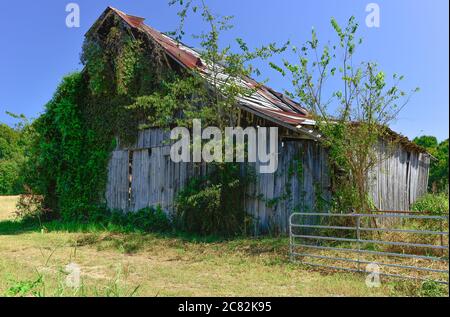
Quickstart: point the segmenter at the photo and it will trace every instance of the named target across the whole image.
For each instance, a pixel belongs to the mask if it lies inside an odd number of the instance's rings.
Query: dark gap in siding
[[[128,206],[131,207],[132,195],[132,190],[133,172],[133,159],[134,151],[129,151],[128,154]]]

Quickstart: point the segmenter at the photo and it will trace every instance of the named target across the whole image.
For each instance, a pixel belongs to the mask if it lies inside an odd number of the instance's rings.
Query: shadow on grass
[[[38,220],[32,219],[26,220],[8,220],[0,222],[0,235],[16,235],[35,232],[40,232],[43,230],[47,232],[88,233],[103,233],[128,234],[139,234],[144,235],[151,234],[158,238],[175,239],[179,239],[187,242],[210,243],[221,242],[233,240],[233,238],[229,238],[217,236],[203,236],[174,230],[165,232],[150,232],[130,226],[119,225],[108,222],[109,223],[95,222],[67,222],[59,220],[55,220],[41,223]]]
[[[38,220],[31,220],[16,221],[12,220],[0,222],[0,236],[5,235],[9,236],[33,233],[72,233],[76,234],[71,241],[73,247],[94,246],[99,250],[111,248],[129,256],[150,247],[158,246],[165,248],[181,250],[191,250],[198,257],[204,256],[204,250],[225,254],[239,254],[243,256],[256,256],[267,255],[268,265],[288,264],[288,239],[284,237],[262,236],[258,237],[242,236],[233,237],[203,236],[175,230],[164,232],[151,232],[136,228],[105,222],[88,223],[72,222],[67,222],[56,220],[40,223]]]
[[[209,244],[218,244],[218,248],[224,248],[228,251],[239,251],[251,255],[276,252],[287,248],[287,238],[283,237],[263,236],[257,238],[248,236],[223,237],[217,236],[203,236],[176,230],[172,230],[164,232],[155,232],[147,231],[128,225],[129,226],[120,225],[109,222],[67,222],[59,220],[48,221],[41,224],[38,220],[29,219],[20,221],[9,220],[0,222],[0,235],[17,235],[31,233],[40,233],[43,231],[47,233],[55,233],[59,232],[92,234],[96,236],[105,233],[110,235],[107,239],[117,239],[121,241],[128,242],[136,241],[141,242],[145,242],[149,238],[154,238],[164,240],[177,240],[170,243],[174,243]],[[84,238],[80,237],[82,245]],[[97,241],[94,238],[93,242]]]
[[[1,221],[0,224],[0,235],[14,235],[33,232],[37,232],[41,230],[41,227],[38,221],[32,220],[19,221],[11,220],[7,220],[5,221]]]

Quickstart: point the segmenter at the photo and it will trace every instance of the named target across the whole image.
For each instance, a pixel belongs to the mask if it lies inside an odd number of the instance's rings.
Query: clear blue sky
[[[393,128],[411,138],[424,134],[436,135],[440,141],[449,137],[449,15],[448,0],[276,0],[209,0],[210,6],[222,14],[235,16],[235,27],[228,37],[242,37],[252,46],[275,41],[280,42],[289,39],[294,43],[302,43],[309,38],[311,27],[315,27],[321,39],[327,39],[333,36],[329,21],[333,15],[342,24],[353,14],[361,24],[360,33],[365,42],[359,54],[365,59],[377,61],[388,74],[397,73],[407,76],[403,87],[412,88],[419,86],[421,90],[402,113]],[[176,9],[167,5],[167,0],[80,0],[76,1],[54,0],[27,1],[23,0],[1,0],[0,5],[0,28],[2,32],[0,55],[0,121],[11,124],[15,122],[5,114],[6,110],[17,113],[22,113],[29,117],[37,117],[43,110],[43,106],[51,97],[58,83],[65,74],[81,68],[79,57],[84,34],[90,26],[109,4],[128,13],[145,17],[146,23],[162,31],[172,31],[177,25]],[[65,25],[65,5],[70,2],[79,3],[81,10],[81,27],[69,29]],[[381,10],[381,27],[368,29],[365,25],[365,7],[370,2],[378,3]],[[273,70],[263,67],[264,77],[270,78],[269,85],[280,90],[289,86]],[[193,19],[189,31],[194,33],[200,26]],[[194,44],[187,39],[187,44]]]

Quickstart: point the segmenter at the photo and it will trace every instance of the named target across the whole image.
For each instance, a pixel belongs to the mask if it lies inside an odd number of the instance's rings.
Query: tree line
[[[435,136],[423,135],[414,139],[413,142],[427,149],[428,153],[429,153],[434,157],[431,162],[429,178],[429,191],[434,193],[439,192],[448,192],[449,186],[449,181],[448,177],[449,173],[449,138],[439,143]]]

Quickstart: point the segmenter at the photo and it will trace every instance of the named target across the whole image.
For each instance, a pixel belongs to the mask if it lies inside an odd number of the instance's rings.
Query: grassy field
[[[16,197],[0,197],[0,295],[71,296],[276,296],[415,296],[420,294],[420,285],[410,282],[384,281],[380,288],[367,288],[364,276],[331,272],[325,273],[290,263],[287,256],[287,238],[241,239],[230,241],[201,240],[190,237],[111,233],[97,228],[85,228],[78,232],[50,226],[43,230],[35,226],[27,226],[11,221]],[[64,269],[68,263],[76,263],[81,269],[82,288],[74,290],[65,286],[66,273]]]

